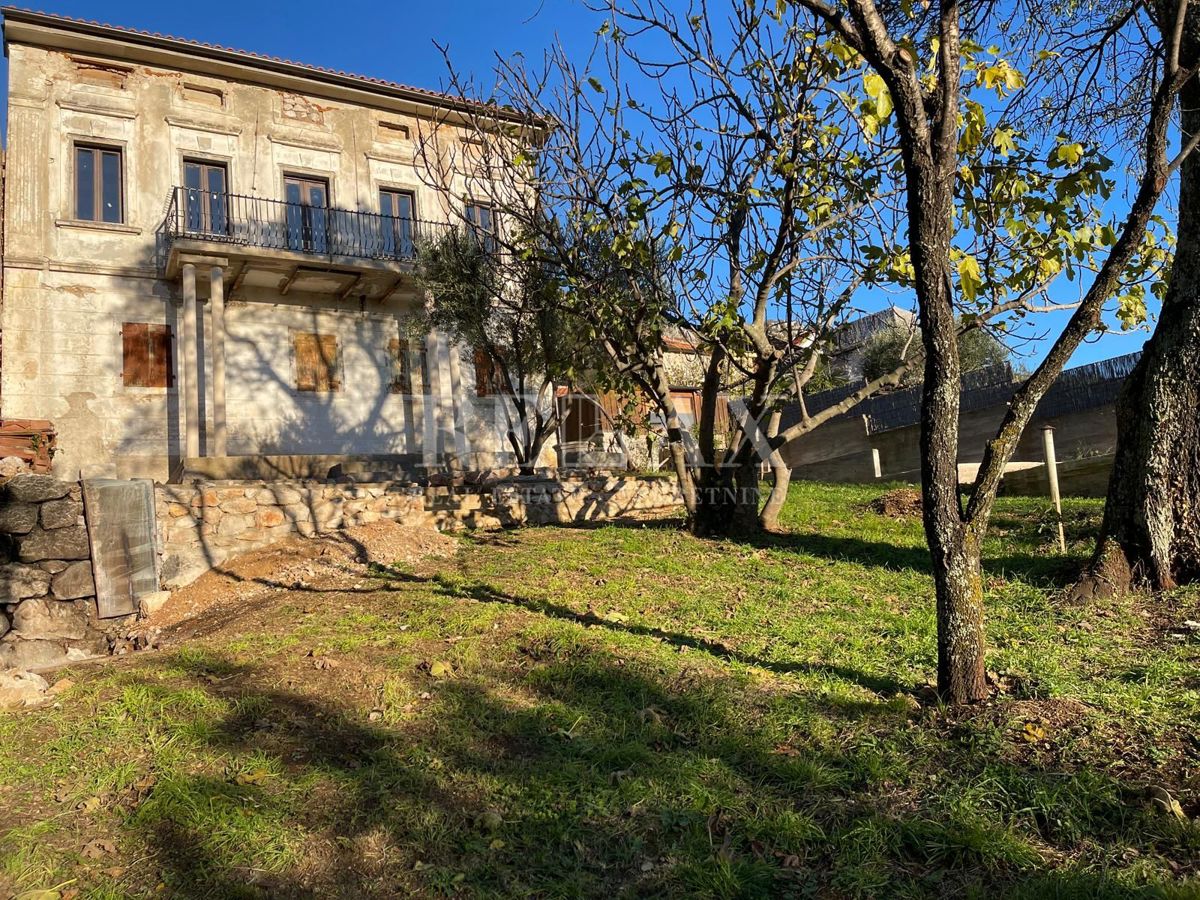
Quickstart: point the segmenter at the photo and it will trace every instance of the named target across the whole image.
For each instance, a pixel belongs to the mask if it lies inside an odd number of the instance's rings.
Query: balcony
[[[168,278],[177,278],[184,262],[221,265],[235,292],[254,288],[271,292],[351,295],[380,300],[400,287],[411,273],[419,244],[447,230],[451,225],[373,213],[175,186],[171,192],[159,234],[161,267]]]

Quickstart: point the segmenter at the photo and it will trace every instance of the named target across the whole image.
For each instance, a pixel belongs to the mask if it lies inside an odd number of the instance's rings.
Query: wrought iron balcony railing
[[[446,223],[427,222],[410,218],[181,187],[174,187],[171,193],[162,230],[168,243],[181,237],[246,246],[299,252],[331,257],[339,256],[380,260],[409,261],[415,258],[417,245],[453,227]]]

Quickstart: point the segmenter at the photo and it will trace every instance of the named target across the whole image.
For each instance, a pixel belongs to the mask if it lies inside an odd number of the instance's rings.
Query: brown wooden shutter
[[[300,391],[322,392],[337,391],[341,389],[339,374],[337,339],[336,335],[296,332],[294,338],[296,389]]]
[[[173,358],[170,326],[165,325],[153,325],[148,328],[147,343],[148,356],[147,373],[149,382],[147,386],[167,388],[173,385]]]
[[[300,391],[317,391],[317,371],[319,360],[319,352],[317,342],[317,334],[297,332],[294,336],[295,365],[296,375],[296,388]]]
[[[612,430],[621,412],[622,403],[620,398],[615,392],[607,391],[600,395],[599,400],[601,408],[605,415],[602,426],[605,430]]]
[[[335,335],[320,335],[321,373],[323,377],[323,390],[332,391],[339,391],[341,387],[339,372],[337,339]]]
[[[489,395],[492,391],[492,361],[484,350],[477,348],[474,352],[474,360],[476,387],[476,394],[481,397]]]
[[[718,396],[715,408],[714,425],[715,432],[721,434],[729,434],[732,432],[729,405],[729,399],[727,395],[722,394]]]
[[[391,382],[389,387],[390,393],[401,394],[412,394],[412,378],[411,353],[408,340],[404,339],[393,338],[389,341],[388,350],[392,368]]]
[[[168,325],[140,323],[124,323],[122,327],[122,378],[124,386],[168,388],[173,384],[173,371],[172,332]]]
[[[124,386],[141,386],[145,384],[148,367],[148,325],[144,323],[124,323],[122,327],[122,342],[123,364],[122,377]]]

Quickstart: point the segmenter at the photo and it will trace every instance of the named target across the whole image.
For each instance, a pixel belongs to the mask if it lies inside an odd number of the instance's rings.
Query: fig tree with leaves
[[[907,249],[892,272],[917,295],[924,365],[921,423],[923,518],[931,556],[938,615],[938,688],[947,702],[973,702],[987,697],[981,549],[1003,471],[1039,402],[1080,343],[1098,328],[1106,303],[1117,302],[1126,316],[1140,315],[1138,286],[1152,279],[1165,260],[1162,240],[1155,238],[1154,210],[1170,174],[1169,131],[1176,98],[1195,73],[1179,56],[1179,34],[1188,9],[1186,0],[1149,24],[1162,34],[1158,66],[1149,85],[1150,111],[1141,140],[1144,171],[1123,217],[1108,223],[1104,204],[1111,191],[1107,160],[1093,147],[1066,134],[1045,141],[1005,115],[1005,99],[1025,86],[1025,74],[996,48],[988,48],[990,16],[999,6],[954,2],[885,8],[870,0],[795,0],[823,19],[828,33],[861,60],[870,104],[861,113],[899,141],[901,161],[896,180],[906,199],[896,226],[907,234]],[[960,490],[957,461],[961,366],[958,335],[963,327],[1011,327],[1047,302],[1047,284],[1065,272],[1080,286],[1066,324],[1029,378],[1018,387],[995,436],[988,442],[976,479],[964,495]],[[1034,47],[1023,54],[1032,64],[1054,65],[1052,49]]]

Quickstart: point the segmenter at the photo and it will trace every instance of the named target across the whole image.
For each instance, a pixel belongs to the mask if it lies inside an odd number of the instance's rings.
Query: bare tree
[[[797,8],[782,16],[737,3],[717,28],[704,10],[679,15],[657,0],[608,8],[595,54],[581,70],[556,48],[536,74],[514,60],[499,61],[494,96],[530,116],[529,128],[498,131],[486,119],[439,122],[421,140],[424,169],[452,204],[454,191],[484,196],[525,241],[499,237],[507,252],[548,254],[564,277],[564,303],[608,354],[611,372],[637,386],[659,413],[695,531],[716,534],[774,524],[787,489],[787,471],[780,449],[900,376],[883,377],[834,409],[807,417],[781,435],[771,429],[771,411],[806,387],[830,331],[849,314],[855,290],[877,265],[860,257],[856,235],[884,233],[872,219],[881,203],[879,168],[891,164],[885,153],[869,159],[860,153],[858,135],[821,124],[845,105],[844,62],[810,37],[817,19]],[[704,367],[696,442],[689,442],[672,400],[661,340],[666,327],[681,328],[699,341]],[[718,439],[719,405],[733,395],[741,429],[727,448]],[[772,496],[760,515],[756,452],[769,460],[776,475]],[[451,82],[461,94],[480,93],[451,67]]]

